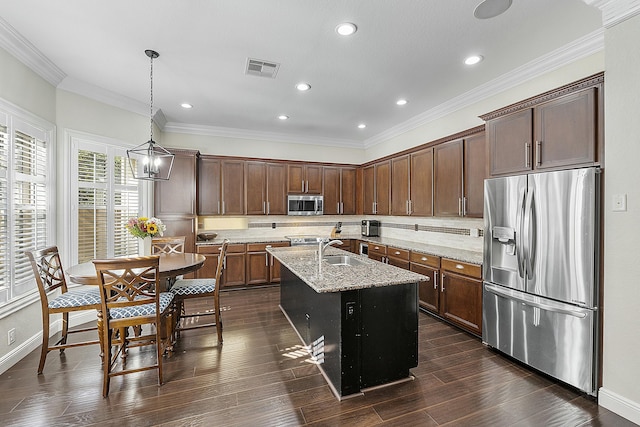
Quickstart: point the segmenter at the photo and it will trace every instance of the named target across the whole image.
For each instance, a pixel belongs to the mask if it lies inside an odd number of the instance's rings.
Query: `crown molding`
[[[257,140],[276,141],[309,145],[335,146],[335,147],[363,149],[364,146],[362,142],[355,140],[330,138],[316,137],[310,137],[307,135],[296,135],[275,133],[271,132],[255,131],[233,128],[219,127],[169,122],[164,126],[164,132],[171,132],[197,135],[232,138]]]
[[[58,85],[58,89],[65,90],[88,98],[109,105],[146,116],[149,116],[149,105],[147,104],[105,89],[85,82],[71,77],[67,77]]]
[[[0,16],[0,46],[33,71],[55,87],[66,77],[65,73],[51,61],[39,51],[36,47],[20,34],[8,23]]]
[[[604,49],[604,29],[599,29],[589,34],[507,73],[454,98],[364,141],[364,145],[367,149],[421,126],[427,124],[463,108],[469,106],[561,67],[598,52]]]
[[[602,13],[603,26],[606,28],[610,28],[636,15],[640,14],[640,0],[582,0],[588,5],[596,7],[600,9]]]

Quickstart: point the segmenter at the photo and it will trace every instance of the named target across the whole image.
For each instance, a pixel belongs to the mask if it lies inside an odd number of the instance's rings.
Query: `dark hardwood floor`
[[[63,353],[49,353],[43,376],[36,374],[40,349],[34,351],[0,377],[0,426],[134,425],[193,426],[374,426],[429,426],[444,425],[467,426],[632,426],[630,422],[601,407],[593,400],[515,363],[483,346],[480,340],[425,314],[420,314],[419,366],[412,370],[415,380],[371,391],[362,396],[339,401],[333,396],[317,367],[310,362],[294,331],[278,308],[279,287],[223,292],[224,346],[218,346],[213,328],[184,331],[172,357],[165,358],[165,384],[158,388],[155,370],[112,379],[110,395],[105,400],[101,394],[101,367],[97,347],[72,348]],[[152,349],[131,349],[128,363],[154,357]]]

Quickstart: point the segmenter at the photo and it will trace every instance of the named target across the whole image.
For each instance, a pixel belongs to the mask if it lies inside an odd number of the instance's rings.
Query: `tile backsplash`
[[[404,240],[441,246],[445,246],[474,251],[482,251],[483,220],[471,218],[439,218],[417,217],[381,216],[344,216],[325,215],[306,217],[278,216],[248,216],[242,217],[232,223],[242,225],[231,228],[214,228],[217,223],[222,227],[226,227],[227,222],[217,222],[218,218],[208,217],[198,217],[198,231],[215,231],[221,236],[232,238],[243,238],[258,237],[279,238],[292,235],[311,235],[330,236],[332,229],[341,221],[343,235],[355,238],[360,235],[360,225],[362,219],[375,219],[381,222],[381,237]]]

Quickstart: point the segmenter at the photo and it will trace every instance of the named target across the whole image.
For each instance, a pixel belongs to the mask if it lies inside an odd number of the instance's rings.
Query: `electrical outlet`
[[[8,345],[11,345],[15,343],[16,339],[16,330],[17,329],[13,328],[8,331]]]

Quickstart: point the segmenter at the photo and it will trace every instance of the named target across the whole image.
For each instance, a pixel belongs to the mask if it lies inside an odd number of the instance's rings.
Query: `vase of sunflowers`
[[[142,240],[142,248],[143,246],[142,255],[151,255],[151,238],[163,236],[166,227],[159,218],[151,217],[152,218],[145,217],[133,217],[128,220],[126,227],[130,234]]]

